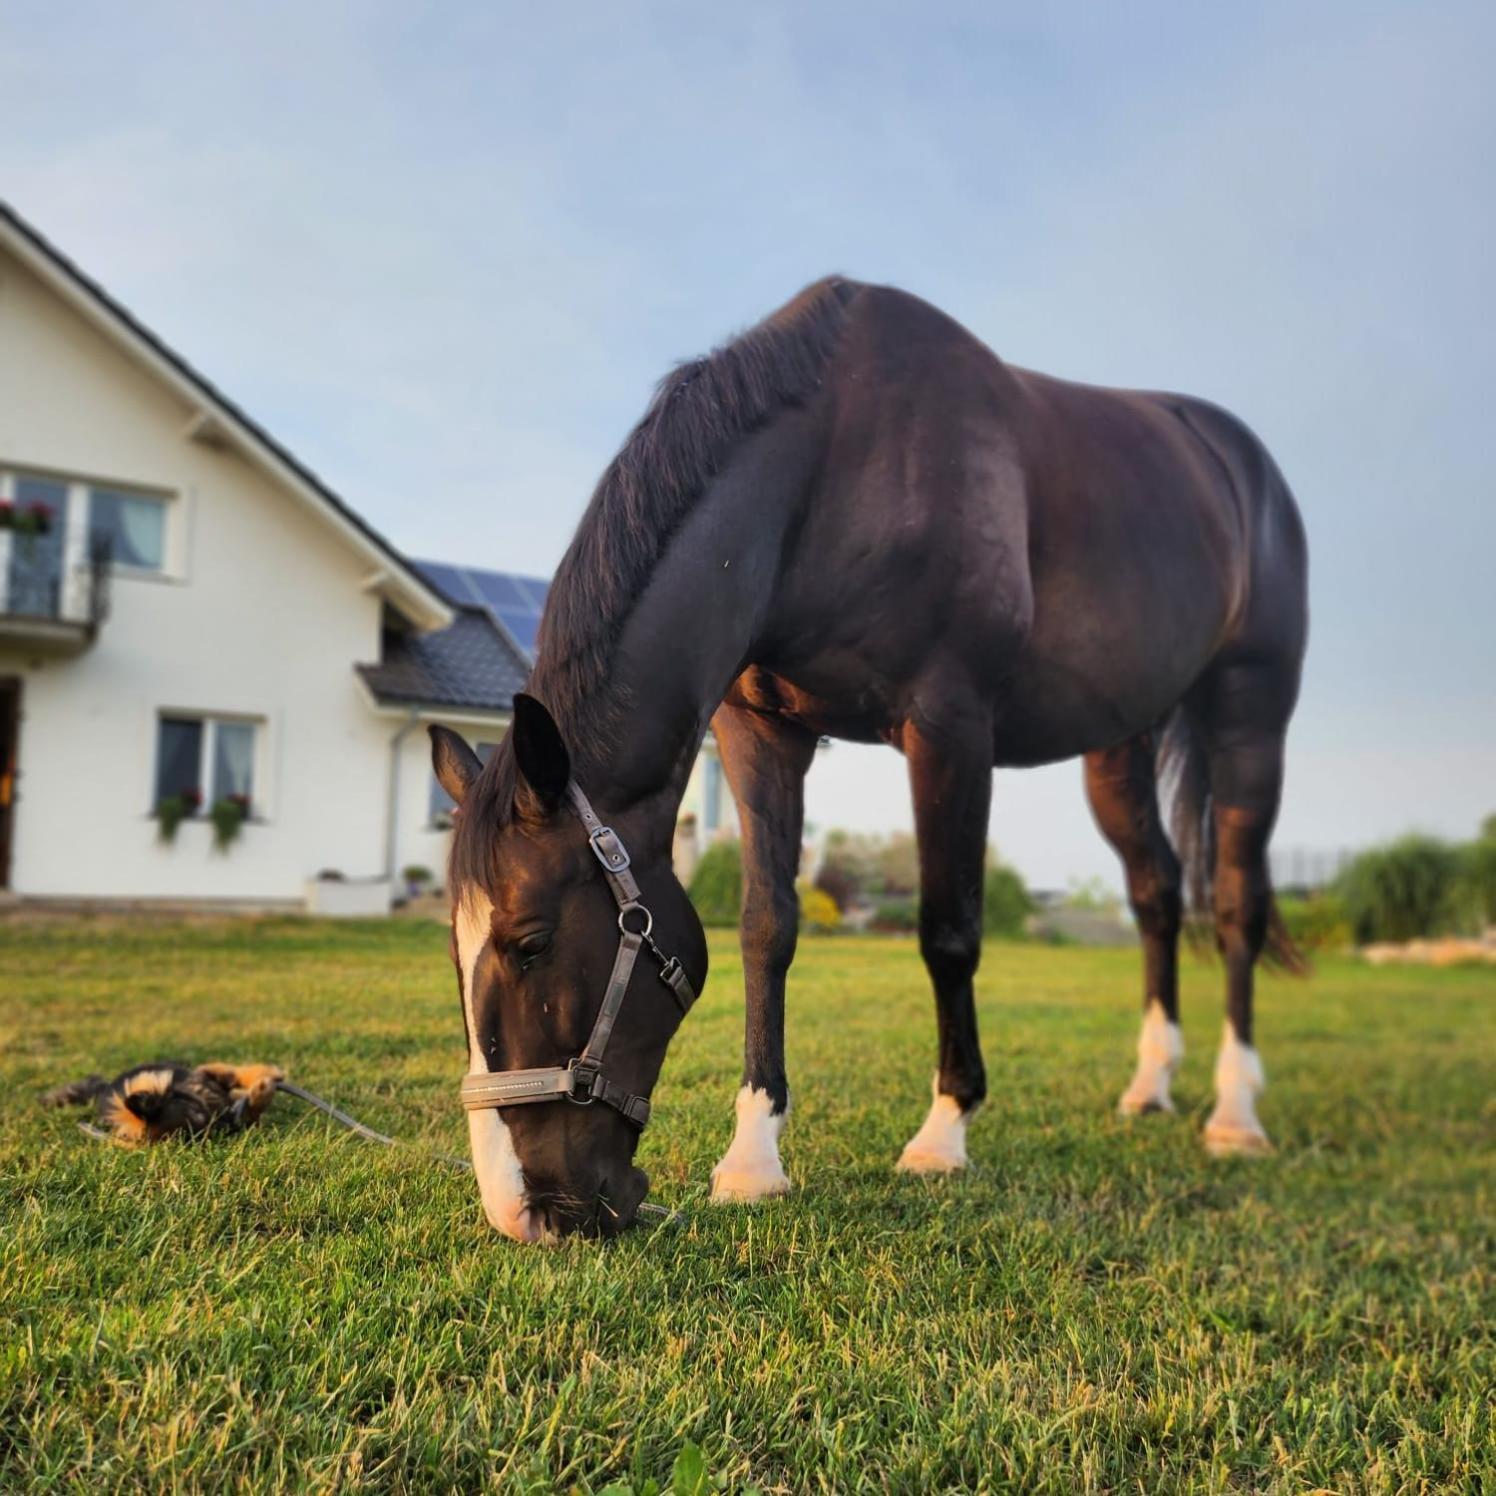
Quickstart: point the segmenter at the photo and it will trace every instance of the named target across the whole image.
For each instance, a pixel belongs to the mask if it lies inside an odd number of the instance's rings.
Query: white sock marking
[[[938,1073],[932,1082],[932,1106],[922,1126],[905,1147],[897,1163],[899,1171],[918,1173],[945,1173],[963,1169],[967,1165],[966,1130],[974,1110],[963,1113],[956,1098],[940,1093]]]
[[[541,1237],[541,1222],[524,1206],[524,1187],[521,1168],[509,1130],[496,1108],[468,1111],[472,1161],[486,1217],[493,1227],[515,1240],[532,1243]],[[469,1073],[488,1074],[488,1066],[480,1049],[473,997],[473,985],[477,961],[491,934],[492,904],[481,892],[469,891],[455,913],[454,923],[469,1041]]]
[[[735,1101],[736,1125],[732,1144],[712,1173],[712,1200],[718,1202],[749,1202],[787,1193],[791,1186],[780,1161],[778,1143],[788,1111],[774,1115],[772,1099],[766,1091],[744,1085],[740,1090]]]
[[[1217,1104],[1204,1130],[1207,1149],[1217,1154],[1264,1152],[1271,1146],[1256,1114],[1255,1099],[1265,1086],[1265,1076],[1259,1056],[1253,1047],[1242,1044],[1228,1020],[1225,1028],[1215,1071]]]
[[[1119,1111],[1127,1116],[1150,1112],[1174,1110],[1170,1089],[1171,1079],[1185,1050],[1179,1026],[1168,1019],[1161,1002],[1155,998],[1147,1007],[1137,1046],[1138,1062],[1134,1077],[1119,1102]]]

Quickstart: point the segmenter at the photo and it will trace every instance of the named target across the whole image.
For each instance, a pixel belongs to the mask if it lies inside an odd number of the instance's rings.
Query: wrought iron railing
[[[106,537],[92,537],[86,557],[71,563],[58,556],[55,550],[38,544],[33,537],[17,535],[10,538],[10,555],[0,566],[0,619],[77,624],[92,634],[107,617],[110,597],[111,547]]]

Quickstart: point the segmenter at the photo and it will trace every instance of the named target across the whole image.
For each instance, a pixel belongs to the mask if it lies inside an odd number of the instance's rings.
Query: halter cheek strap
[[[582,1052],[566,1065],[467,1075],[459,1089],[464,1108],[472,1110],[563,1100],[586,1106],[598,1100],[614,1108],[641,1130],[651,1114],[649,1101],[610,1080],[603,1072],[605,1051],[641,950],[647,947],[659,966],[659,978],[670,990],[683,1014],[696,996],[678,958],[665,955],[652,938],[652,915],[640,900],[640,889],[632,874],[629,853],[615,831],[601,822],[580,787],[573,781],[566,786],[569,801],[587,833],[589,844],[603,871],[618,908],[619,945],[599,1012]]]

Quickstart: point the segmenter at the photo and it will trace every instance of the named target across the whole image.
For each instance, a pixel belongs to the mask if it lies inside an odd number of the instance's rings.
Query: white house
[[[0,890],[24,898],[191,902],[381,909],[405,864],[440,869],[445,857],[445,808],[431,778],[424,723],[439,719],[480,743],[497,742],[530,663],[527,647],[491,601],[453,594],[455,571],[403,557],[275,440],[14,213],[0,202]],[[710,801],[724,802],[715,760],[692,779],[704,835]],[[215,846],[214,812],[228,825],[243,819],[227,848]],[[162,837],[161,806],[187,812],[169,841]]]

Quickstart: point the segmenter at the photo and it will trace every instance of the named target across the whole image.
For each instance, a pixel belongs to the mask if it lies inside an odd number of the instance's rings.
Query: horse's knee
[[[798,938],[799,906],[795,890],[773,889],[745,894],[740,924],[741,941],[745,957],[759,961],[767,971],[786,971],[793,960]]]
[[[969,981],[977,969],[981,951],[980,927],[976,922],[956,921],[944,919],[921,919],[920,948],[926,966],[937,986]]]

